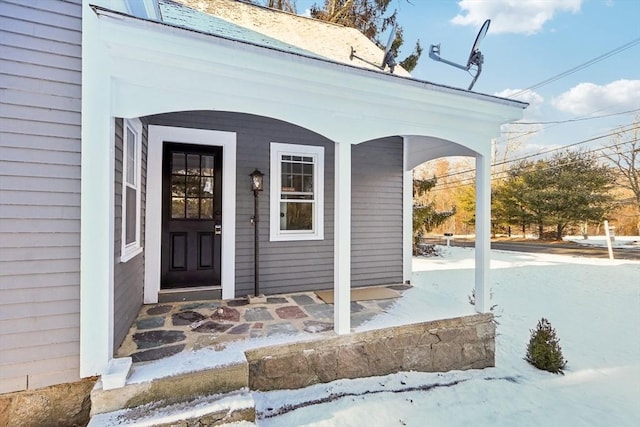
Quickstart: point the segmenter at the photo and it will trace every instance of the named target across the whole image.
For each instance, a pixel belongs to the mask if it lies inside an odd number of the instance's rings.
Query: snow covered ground
[[[449,372],[444,374],[402,373],[381,377],[341,381],[313,386],[302,390],[254,393],[259,426],[551,426],[640,426],[640,262],[582,258],[553,255],[492,251],[491,294],[498,323],[496,343],[496,367],[483,370]],[[405,292],[388,313],[363,326],[360,330],[474,313],[468,301],[473,285],[473,248],[440,248],[444,256],[414,259],[414,288]],[[556,330],[568,365],[563,376],[536,370],[523,359],[532,329],[541,317],[546,317]],[[327,402],[308,405],[312,401]],[[238,423],[244,427],[253,423]]]
[[[590,246],[607,247],[606,236],[590,236],[587,240],[582,236],[565,236],[562,240],[570,241],[583,246]],[[635,249],[640,249],[640,236],[614,236],[612,243],[612,248]]]

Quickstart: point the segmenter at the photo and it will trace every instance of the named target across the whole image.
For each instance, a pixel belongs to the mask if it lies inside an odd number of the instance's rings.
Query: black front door
[[[165,143],[163,148],[162,219],[161,289],[220,285],[221,258],[222,182],[222,148],[170,143]]]

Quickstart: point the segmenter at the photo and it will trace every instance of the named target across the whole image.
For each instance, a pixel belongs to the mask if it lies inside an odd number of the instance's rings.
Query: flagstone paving
[[[131,356],[134,362],[142,362],[160,359],[182,352],[207,347],[222,349],[230,342],[255,338],[282,335],[322,333],[333,330],[333,304],[326,304],[312,292],[282,295],[268,297],[264,303],[250,304],[245,298],[223,301],[194,301],[144,305],[117,353],[118,357]],[[351,327],[357,327],[385,312],[392,306],[396,299],[351,301]],[[401,292],[411,287],[406,285],[393,285],[388,288]]]

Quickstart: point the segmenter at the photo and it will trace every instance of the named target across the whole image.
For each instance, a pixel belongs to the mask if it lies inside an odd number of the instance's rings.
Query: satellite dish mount
[[[394,69],[397,64],[395,60],[396,53],[391,49],[396,36],[397,25],[394,24],[392,30],[385,48],[383,57],[381,65],[378,65],[356,55],[355,48],[351,47],[350,59],[352,60],[355,58],[359,60],[367,63],[371,65],[380,68],[383,72],[388,66],[390,73],[394,73]]]
[[[471,91],[482,71],[482,66],[484,58],[479,48],[481,43],[485,36],[490,26],[490,21],[488,18],[482,26],[475,40],[475,42],[472,48],[466,65],[463,65],[441,58],[440,53],[440,44],[430,46],[429,57],[434,60],[444,63],[469,72],[474,77],[468,88]],[[475,74],[471,73],[475,70]]]

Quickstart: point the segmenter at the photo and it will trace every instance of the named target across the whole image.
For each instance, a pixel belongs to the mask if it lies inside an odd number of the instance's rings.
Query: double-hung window
[[[121,262],[125,262],[132,258],[141,252],[142,248],[140,239],[141,217],[141,149],[142,125],[140,120],[124,120],[123,151],[122,188],[122,235]]]
[[[270,192],[270,241],[305,240],[320,240],[324,238],[323,216],[324,208],[323,204],[324,190],[324,147],[276,143],[271,143]]]

